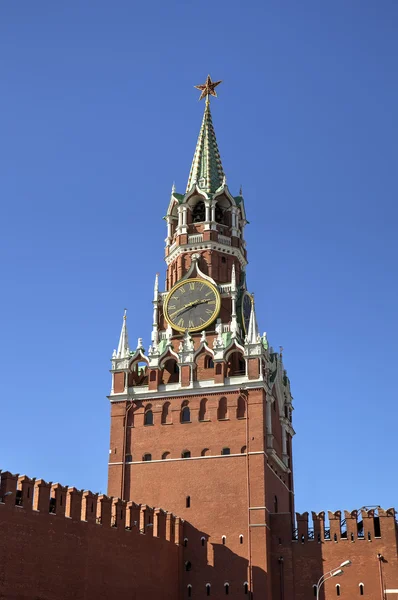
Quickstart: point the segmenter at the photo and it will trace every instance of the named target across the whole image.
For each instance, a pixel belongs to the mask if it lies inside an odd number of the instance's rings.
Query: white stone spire
[[[123,319],[123,323],[120,336],[118,347],[116,355],[116,358],[120,359],[121,358],[127,358],[130,354],[129,344],[128,340],[127,323],[127,311],[125,308]]]
[[[159,274],[157,273],[155,277],[154,289],[153,306],[153,322],[151,338],[153,348],[157,347],[159,341],[158,336],[158,308],[159,286]]]
[[[246,344],[257,344],[260,338],[258,328],[256,316],[255,311],[255,305],[253,297],[251,311],[248,329],[246,339]]]

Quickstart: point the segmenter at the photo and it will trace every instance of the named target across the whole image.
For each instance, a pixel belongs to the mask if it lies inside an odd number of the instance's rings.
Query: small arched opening
[[[237,413],[236,415],[238,419],[245,418],[246,412],[246,403],[245,399],[241,396],[239,396],[237,404]]]
[[[207,409],[207,400],[208,399],[204,398],[200,400],[199,417],[199,421],[204,421],[208,420]]]
[[[186,561],[185,564],[185,571],[189,572],[190,571],[192,566],[190,561]]]
[[[169,424],[172,422],[171,419],[170,402],[165,402],[162,407],[161,422],[163,424]]]
[[[225,595],[229,595],[229,583],[225,583],[224,585],[225,591]]]
[[[199,223],[205,221],[205,214],[206,214],[204,201],[203,200],[199,200],[195,205],[192,210],[192,223]]]
[[[209,596],[211,595],[211,586],[208,582],[208,584],[206,584],[206,595]]]
[[[179,383],[179,369],[177,361],[175,358],[171,358],[166,360],[163,366],[161,376],[161,384],[175,383]]]
[[[363,596],[364,594],[364,585],[365,584],[361,583],[359,585],[359,590],[360,596]]]
[[[201,456],[205,456],[209,455],[210,452],[208,448],[204,448],[201,452]]]
[[[219,400],[217,414],[217,419],[219,420],[223,420],[228,419],[228,411],[227,398],[223,397]]]
[[[242,353],[238,351],[233,351],[229,356],[227,366],[227,377],[246,375],[246,364],[244,359]]]
[[[191,421],[189,404],[188,401],[184,401],[181,406],[181,418],[180,416],[181,423],[188,423]]]
[[[151,404],[149,404],[145,407],[144,416],[144,425],[146,426],[150,425],[148,426],[154,425],[154,418]]]
[[[170,454],[171,453],[167,451],[163,453],[162,456],[162,460],[167,460],[169,458]]]

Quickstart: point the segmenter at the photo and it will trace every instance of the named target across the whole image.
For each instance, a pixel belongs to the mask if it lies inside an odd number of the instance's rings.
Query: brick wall
[[[124,597],[129,600],[176,600],[179,596],[181,549],[179,545],[181,528],[179,520],[160,511],[150,512],[147,507],[85,492],[23,477],[18,478],[9,473],[2,473],[0,513],[0,598],[10,600],[111,600]],[[144,527],[149,518],[152,522],[150,527]],[[140,533],[140,523],[145,533]]]

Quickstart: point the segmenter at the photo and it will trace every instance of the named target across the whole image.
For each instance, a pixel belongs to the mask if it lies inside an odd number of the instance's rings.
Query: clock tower
[[[167,232],[165,251],[166,289],[160,291],[157,275],[154,286],[151,343],[146,353],[140,337],[135,351],[130,348],[125,314],[118,347],[112,355],[111,422],[108,494],[147,505],[149,514],[160,507],[184,519],[183,560],[185,570],[181,574],[181,598],[222,598],[229,593],[237,597],[270,598],[271,582],[270,528],[273,513],[294,513],[292,469],[292,399],[289,382],[280,354],[269,347],[266,335],[259,332],[253,297],[247,289],[245,272],[247,259],[244,231],[247,221],[242,191],[236,196],[229,190],[220,157],[210,109],[210,96],[216,96],[215,88],[222,82],[213,82],[210,77],[199,88],[205,101],[205,109],[185,193],[180,195],[173,186],[166,216]],[[143,528],[152,526],[150,515]]]

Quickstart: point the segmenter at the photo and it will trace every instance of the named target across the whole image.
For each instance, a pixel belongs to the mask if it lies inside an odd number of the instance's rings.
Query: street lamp
[[[320,596],[320,590],[322,586],[327,580],[332,578],[333,577],[341,576],[344,572],[342,568],[343,567],[347,567],[351,565],[351,560],[347,560],[343,562],[337,568],[333,569],[325,574],[321,576],[316,586],[316,599],[319,600]]]

